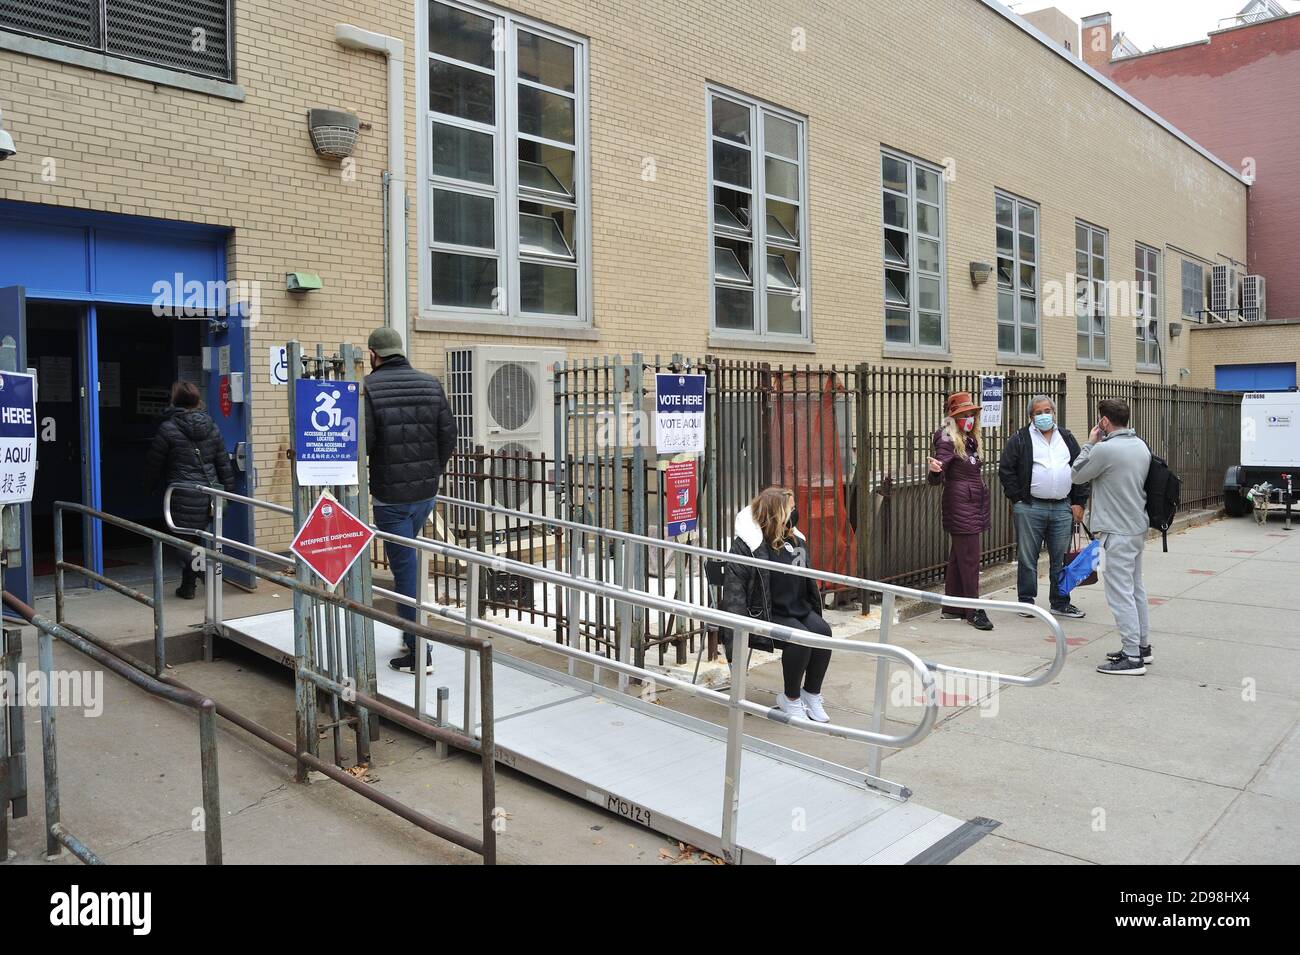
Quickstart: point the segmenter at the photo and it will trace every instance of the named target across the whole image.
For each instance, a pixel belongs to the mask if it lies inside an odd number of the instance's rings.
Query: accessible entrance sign
[[[359,389],[355,381],[300,379],[296,382],[294,436],[295,466],[298,483],[303,486],[349,486],[358,484],[358,456],[357,423],[359,408]]]
[[[32,499],[36,473],[36,440],[37,436],[34,377],[28,374],[12,372],[0,372],[0,505],[29,503]]]
[[[291,544],[291,551],[300,558],[333,589],[339,583],[361,554],[365,552],[375,534],[371,528],[345,508],[329,492],[323,492]]]

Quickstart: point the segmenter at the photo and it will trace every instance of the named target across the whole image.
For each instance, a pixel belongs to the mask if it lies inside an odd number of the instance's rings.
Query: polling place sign
[[[656,373],[656,400],[655,439],[659,455],[673,455],[687,453],[703,453],[705,445],[705,376],[693,374]]]
[[[294,444],[296,476],[299,484],[304,486],[353,485],[358,484],[358,455],[357,422],[359,411],[359,391],[357,382],[333,380],[298,379],[295,389]]]
[[[0,372],[0,505],[18,504],[31,502],[36,474],[36,446],[37,436],[34,377],[28,373]]]
[[[980,400],[981,407],[980,416],[981,427],[988,428],[1000,427],[1002,423],[1005,380],[1003,376],[982,376]]]

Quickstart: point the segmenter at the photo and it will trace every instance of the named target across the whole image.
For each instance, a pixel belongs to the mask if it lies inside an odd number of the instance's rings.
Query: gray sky
[[[1090,14],[1107,11],[1112,12],[1114,31],[1126,33],[1144,52],[1156,46],[1167,47],[1204,38],[1208,32],[1218,28],[1220,19],[1233,16],[1247,4],[1248,0],[1023,0],[1019,3],[1002,1],[1019,14],[1055,5],[1078,22]],[[1280,0],[1282,6],[1290,12],[1300,12],[1299,0]]]

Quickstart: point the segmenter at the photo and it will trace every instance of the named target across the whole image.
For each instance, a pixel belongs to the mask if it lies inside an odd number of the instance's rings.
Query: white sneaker
[[[785,695],[783,691],[778,691],[777,696],[777,702],[779,711],[789,717],[803,719],[808,719],[809,715],[806,709],[801,695],[801,699],[797,700],[791,700]]]
[[[801,690],[800,699],[811,720],[821,723],[829,723],[830,719],[824,707],[824,700],[822,694],[812,694],[805,690]]]

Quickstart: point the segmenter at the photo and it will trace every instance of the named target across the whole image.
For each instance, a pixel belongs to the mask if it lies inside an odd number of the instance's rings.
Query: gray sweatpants
[[[1148,606],[1147,596],[1142,579],[1142,557],[1146,535],[1129,536],[1112,533],[1102,533],[1098,535],[1104,552],[1104,562],[1101,571],[1106,597],[1122,639],[1124,652],[1131,657],[1139,657],[1139,647],[1149,643]]]

